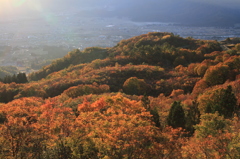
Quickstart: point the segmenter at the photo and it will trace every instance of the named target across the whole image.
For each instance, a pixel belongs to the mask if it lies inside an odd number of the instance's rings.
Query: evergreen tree
[[[223,89],[222,92],[223,95],[221,99],[220,97],[219,106],[223,107],[218,110],[220,115],[224,115],[224,117],[228,118],[232,117],[234,112],[236,112],[238,108],[237,107],[237,100],[234,93],[232,92],[232,88],[230,84],[227,88],[228,89]]]
[[[18,81],[18,83],[27,83],[28,81],[25,73],[18,73],[17,77]]]
[[[150,106],[150,101],[147,95],[145,94],[141,99],[142,104],[145,108],[148,112],[149,111],[152,116],[152,120],[155,124],[155,126],[160,128],[161,127],[160,120],[159,121],[160,117],[159,114],[156,108],[152,109]]]
[[[186,117],[186,129],[189,133],[190,136],[194,134],[195,129],[194,127],[195,125],[200,123],[200,115],[201,115],[199,110],[198,109],[198,103],[195,101],[193,101],[191,106],[188,107]]]
[[[18,80],[16,75],[15,73],[12,77],[11,81],[17,83],[18,83]]]
[[[12,81],[12,79],[10,75],[8,75],[4,77],[3,82],[4,83],[11,83]]]
[[[155,124],[155,126],[160,128],[161,126],[160,119],[159,121],[160,117],[159,114],[156,108],[155,109],[151,109],[150,112],[150,113],[152,116],[152,120]]]
[[[13,83],[11,82],[20,83],[27,83],[28,81],[25,73],[18,73],[17,75],[15,74],[11,76],[12,75],[8,75],[6,76],[2,79],[0,79],[1,82],[6,83]]]
[[[180,101],[175,101],[172,105],[168,116],[167,119],[167,123],[168,125],[174,127],[172,128],[176,128],[180,127],[185,128],[185,122],[186,124],[185,118],[185,114]]]

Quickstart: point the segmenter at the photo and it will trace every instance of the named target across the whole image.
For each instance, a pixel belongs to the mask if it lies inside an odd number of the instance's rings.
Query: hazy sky
[[[40,10],[46,8],[46,7],[57,8],[60,6],[70,7],[75,5],[77,4],[80,6],[78,7],[90,5],[89,6],[95,5],[106,4],[120,4],[124,3],[125,4],[133,2],[139,3],[138,2],[142,0],[120,0],[122,1],[116,0],[0,0],[0,11],[3,12],[9,11],[13,12],[18,9],[21,8],[33,10]],[[239,7],[240,5],[240,0],[182,0],[182,2],[187,1],[192,2],[196,2],[196,1],[213,4],[226,6]],[[147,3],[149,1],[155,1],[162,4],[166,3],[170,3],[172,2],[174,6],[174,2],[178,1],[180,0],[145,0],[141,2]]]
[[[202,3],[207,3],[216,5],[220,5],[222,6],[236,8],[240,8],[240,0],[187,0],[190,1],[198,1]]]
[[[74,8],[75,10],[79,8],[86,7],[101,6],[108,5],[112,5],[118,7],[138,7],[137,3],[138,4],[153,3],[157,5],[161,5],[161,6],[165,4],[167,6],[171,9],[178,6],[173,6],[180,3],[197,2],[210,4],[219,5],[226,7],[239,8],[240,10],[240,0],[180,0],[182,1],[176,0],[120,0],[66,0],[0,0],[0,16],[5,16],[9,14],[14,15],[21,15],[21,13],[29,14],[49,12],[59,10],[70,10]]]

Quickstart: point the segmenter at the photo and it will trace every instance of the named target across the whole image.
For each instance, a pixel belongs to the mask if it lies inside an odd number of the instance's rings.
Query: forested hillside
[[[10,75],[18,73],[18,69],[16,67],[10,66],[0,66],[0,78],[5,78],[6,76],[10,76]]]
[[[0,158],[46,158],[50,159],[101,158],[107,159],[126,158],[138,159],[153,158],[182,158],[240,158],[240,123],[239,119],[240,87],[240,40],[236,38],[229,38],[224,41],[199,40],[191,38],[183,38],[171,33],[152,32],[120,41],[116,46],[109,48],[92,47],[81,50],[74,50],[66,54],[63,58],[57,59],[37,72],[29,74],[23,82],[16,82],[10,79],[15,77],[8,77],[11,82],[4,81],[0,83]]]

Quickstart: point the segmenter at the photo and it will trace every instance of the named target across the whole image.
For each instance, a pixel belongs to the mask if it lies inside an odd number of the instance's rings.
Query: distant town
[[[185,26],[173,23],[143,22],[134,22],[128,19],[122,18],[113,18],[91,17],[82,17],[75,13],[60,13],[53,15],[46,15],[45,18],[36,18],[26,17],[22,19],[10,19],[7,21],[0,21],[0,66],[9,66],[7,65],[15,66],[22,72],[28,73],[41,68],[44,64],[48,64],[51,60],[62,57],[70,51],[74,49],[78,49],[82,50],[87,47],[97,46],[102,47],[111,47],[115,45],[120,41],[131,37],[150,32],[170,32],[183,37],[192,37],[197,39],[218,40],[223,40],[229,37],[240,37],[240,28],[236,28],[194,27]]]

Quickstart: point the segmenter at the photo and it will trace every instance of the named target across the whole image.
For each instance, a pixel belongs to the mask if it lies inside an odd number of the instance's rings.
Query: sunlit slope
[[[29,75],[29,83],[6,83],[0,82],[0,143],[1,147],[0,156],[4,158],[50,158],[54,159],[65,158],[91,158],[95,159],[124,158],[137,158],[141,159],[150,158],[182,159],[193,158],[239,158],[240,122],[239,118],[240,106],[240,47],[239,38],[229,38],[222,42],[214,41],[198,40],[190,38],[184,38],[168,33],[159,33],[153,32],[121,41],[113,48],[87,48],[83,51],[77,50],[70,52],[64,57],[53,62],[37,72]]]
[[[150,33],[138,36],[119,42],[115,47],[103,49],[104,48],[88,48],[83,51],[75,50],[69,53],[64,57],[55,61],[51,64],[44,67],[37,72],[28,75],[29,79],[33,81],[28,85],[35,93],[28,95],[31,96],[38,92],[38,90],[42,90],[38,96],[45,97],[53,97],[59,95],[69,88],[80,85],[87,85],[95,83],[101,85],[109,85],[109,91],[117,92],[122,90],[124,83],[128,78],[135,77],[139,79],[144,79],[147,85],[146,93],[156,96],[160,93],[163,93],[169,95],[173,89],[178,89],[180,88],[187,92],[191,92],[196,82],[200,80],[203,76],[208,67],[218,64],[218,62],[213,60],[219,56],[227,56],[228,54],[223,52],[219,42],[213,41],[205,41],[179,37],[170,33]],[[20,88],[18,97],[25,96],[28,90],[24,88]]]

